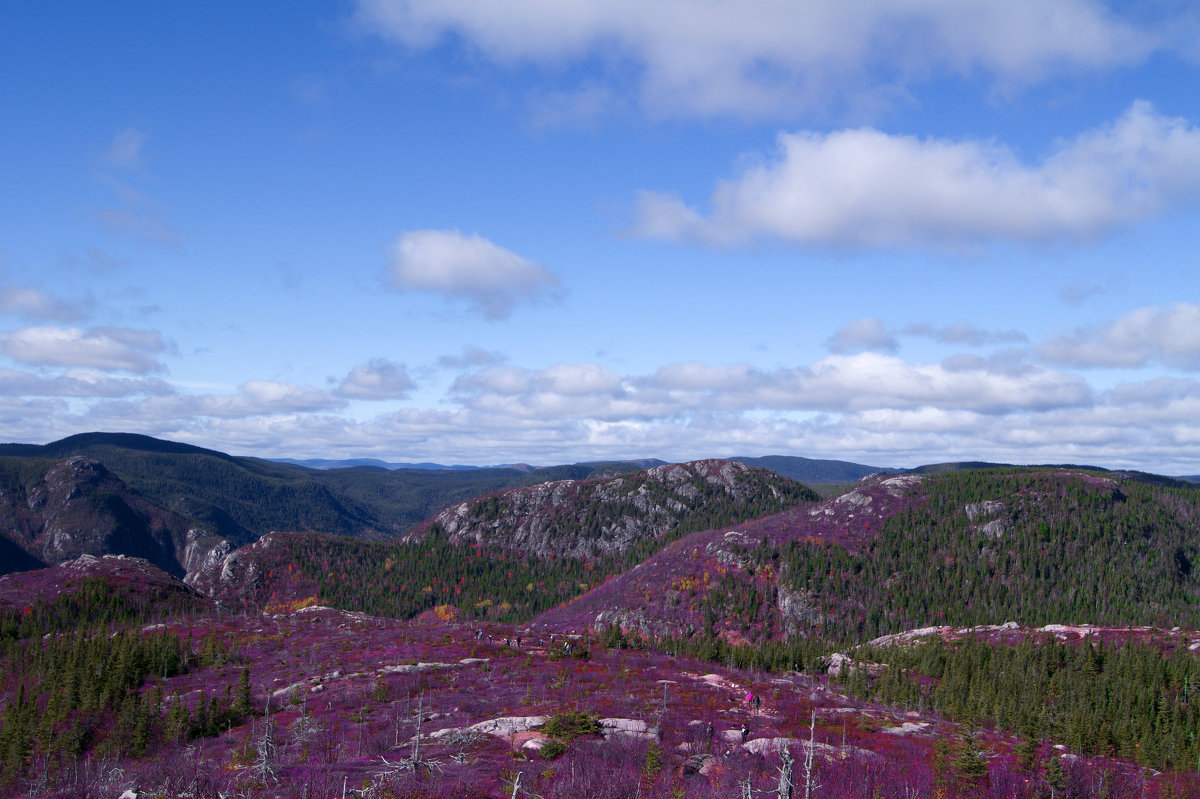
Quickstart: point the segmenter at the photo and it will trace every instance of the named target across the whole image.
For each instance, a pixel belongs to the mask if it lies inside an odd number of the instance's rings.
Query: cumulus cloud
[[[929,139],[889,134],[869,128],[780,134],[776,153],[716,186],[708,215],[701,214],[670,193],[640,192],[632,232],[640,236],[735,246],[766,236],[806,245],[954,248],[991,241],[1027,242],[1088,239],[1200,198],[1200,130],[1183,119],[1158,115],[1149,103],[1138,101],[1113,123],[1062,143],[1038,164],[1024,164],[1011,150],[991,142]]]
[[[29,320],[66,322],[75,321],[84,318],[85,314],[79,305],[60,300],[36,288],[14,284],[0,287],[0,314],[15,316]]]
[[[388,276],[390,286],[398,290],[425,291],[467,300],[474,309],[490,320],[506,319],[517,304],[553,297],[559,284],[558,278],[539,264],[501,247],[476,234],[465,235],[455,230],[417,230],[403,233],[392,247]]]
[[[825,343],[833,353],[844,353],[865,350],[872,350],[888,352],[895,352],[898,347],[897,341],[882,320],[868,317],[853,321],[840,329]]]
[[[391,362],[385,359],[378,358],[356,366],[349,373],[339,384],[337,392],[340,396],[350,399],[379,400],[406,398],[415,387],[414,382],[403,366]]]
[[[1031,0],[974,0],[898,3],[885,1],[780,3],[775,0],[748,0],[738,3],[647,3],[630,0],[582,0],[563,4],[517,0],[499,5],[485,0],[358,0],[357,21],[367,29],[411,48],[429,48],[452,36],[496,63],[514,67],[529,63],[558,67],[599,57],[607,63],[606,74],[640,84],[643,105],[650,113],[687,115],[728,114],[779,115],[840,99],[847,89],[919,82],[937,71],[971,77],[982,72],[1004,86],[1029,83],[1061,69],[1096,69],[1137,62],[1157,47],[1165,34],[1148,32],[1090,0],[1063,0],[1052,4]]]
[[[1021,363],[962,356],[952,365],[908,362],[878,352],[830,356],[808,366],[762,369],[745,364],[674,363],[647,374],[620,374],[598,364],[560,364],[540,370],[496,365],[463,376],[441,407],[408,408],[361,420],[333,412],[347,403],[336,391],[271,381],[249,381],[230,394],[145,396],[96,402],[79,412],[61,398],[34,399],[10,396],[10,387],[34,394],[30,377],[0,372],[0,440],[46,440],[82,430],[123,429],[259,456],[393,457],[399,451],[412,458],[473,463],[526,462],[546,464],[650,456],[672,459],[740,455],[788,454],[844,459],[881,466],[910,466],[948,460],[992,460],[1019,463],[1073,462],[1183,474],[1199,472],[1200,380],[1161,377],[1098,392],[1076,376]]]
[[[559,365],[540,371],[510,366],[487,368],[457,379],[452,393],[465,407],[519,417],[619,419],[652,419],[697,412],[735,412],[778,411],[847,412],[873,409],[935,407],[996,414],[1014,411],[1086,406],[1093,400],[1090,387],[1078,377],[1033,366],[996,368],[984,359],[953,365],[908,363],[896,357],[874,353],[832,355],[808,367],[759,370],[744,364],[714,366],[690,362],[666,365],[651,375],[619,375],[595,364]]]
[[[0,352],[20,362],[33,365],[79,367],[140,373],[159,371],[164,369],[157,357],[169,348],[158,331],[108,327],[98,327],[87,330],[71,327],[32,326],[0,334]]]
[[[1200,369],[1200,304],[1180,303],[1169,308],[1147,307],[1140,308],[1114,321],[1095,327],[1082,329],[1050,339],[1039,346],[1039,355],[1048,362],[1088,367],[1139,367],[1155,362],[1186,369]]]
[[[925,407],[993,414],[1009,413],[1015,410],[1043,410],[1048,408],[1085,406],[1092,401],[1092,390],[1081,378],[1032,366],[1022,370],[992,369],[988,363],[979,363],[976,368],[947,368],[941,364],[911,364],[895,357],[874,353],[861,353],[853,356],[832,355],[809,368],[786,371],[772,381],[777,384],[773,407],[790,407],[821,410],[911,409]]]
[[[712,365],[690,361],[665,365],[657,370],[646,382],[650,387],[672,391],[701,391],[708,392],[728,390],[738,390],[759,380],[760,373],[746,364]]]

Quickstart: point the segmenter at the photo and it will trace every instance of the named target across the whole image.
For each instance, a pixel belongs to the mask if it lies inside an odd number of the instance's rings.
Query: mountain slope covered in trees
[[[196,566],[203,555],[218,539],[181,515],[162,509],[129,489],[126,484],[96,460],[77,456],[58,461],[35,458],[0,457],[0,540],[10,555],[0,559],[0,574],[71,560],[82,554],[122,553],[146,559],[180,578],[190,568]]]
[[[28,513],[21,508],[30,480],[39,480],[57,464],[78,457],[98,464],[120,482],[126,495],[140,497],[141,513],[169,517],[239,547],[273,530],[311,531],[382,540],[401,534],[446,505],[501,488],[532,484],[547,480],[576,479],[634,471],[637,464],[616,462],[554,467],[528,472],[515,469],[485,469],[466,471],[387,470],[369,467],[319,470],[243,457],[139,435],[96,433],[79,435],[46,445],[0,444],[0,489],[9,506],[0,508],[0,531],[8,531],[6,549],[20,548],[29,556],[10,560],[13,569],[55,562],[87,551],[91,554],[119,553],[147,557],[168,569],[191,568],[184,554],[186,543],[158,557],[148,545],[110,540],[110,545],[56,553],[29,547]],[[71,535],[87,534],[99,522],[83,517],[78,506],[70,515],[75,520]]]
[[[806,635],[850,644],[901,630],[936,625],[1084,623],[1200,627],[1200,571],[1194,565],[1200,546],[1200,491],[1077,471],[1003,468],[873,478],[838,497],[726,528],[696,533],[658,552],[645,565],[544,616],[539,622],[564,629],[599,623],[687,635],[723,635],[740,641]]]
[[[190,583],[232,607],[279,605],[310,595],[327,604],[405,619],[436,607],[451,608],[456,616],[523,622],[634,566],[665,543],[694,529],[753,518],[761,513],[816,500],[807,488],[768,472],[725,461],[705,461],[650,469],[617,477],[559,481],[487,495],[453,507],[398,542],[370,542],[326,535],[272,534],[253,545],[234,551],[188,578]]]

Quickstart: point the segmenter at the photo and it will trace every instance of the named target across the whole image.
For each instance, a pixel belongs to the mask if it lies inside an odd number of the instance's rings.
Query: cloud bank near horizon
[[[795,453],[888,466],[980,457],[1017,462],[1083,461],[1116,467],[1154,462],[1183,467],[1177,453],[1200,439],[1190,422],[1200,413],[1200,377],[1128,379],[1103,389],[1088,379],[1090,370],[1115,363],[1126,367],[1160,359],[1187,370],[1200,368],[1199,304],[1178,304],[1169,308],[1141,308],[1092,331],[1069,332],[997,358],[961,352],[934,363],[903,358],[905,339],[929,337],[953,345],[1007,345],[1020,337],[1012,331],[991,332],[964,323],[940,328],[923,323],[889,326],[877,319],[858,320],[831,335],[831,354],[808,365],[765,369],[745,363],[674,362],[643,374],[623,374],[596,363],[560,363],[536,369],[513,365],[501,354],[473,347],[429,366],[454,373],[438,409],[404,402],[419,387],[407,368],[379,357],[359,365],[327,388],[253,379],[226,394],[184,394],[160,378],[118,377],[72,367],[53,377],[5,369],[0,379],[9,396],[0,402],[0,424],[40,408],[39,422],[29,427],[35,438],[46,441],[83,429],[128,430],[264,456],[329,455],[490,462],[518,460],[543,464],[602,458],[653,457],[680,460],[711,456]],[[402,403],[356,419],[341,413],[352,403]],[[73,407],[51,397],[90,397],[86,406]],[[1092,341],[1104,344],[1105,358],[1098,358]]]

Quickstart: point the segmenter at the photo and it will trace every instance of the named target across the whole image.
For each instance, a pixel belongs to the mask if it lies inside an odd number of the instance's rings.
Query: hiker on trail
[[[759,711],[761,704],[761,695],[755,695],[753,699],[753,703],[755,712]]]
[[[745,703],[750,706],[753,702],[755,697],[752,691],[747,691],[745,698]]]
[[[749,734],[749,728],[747,724],[743,724],[740,731],[741,733],[742,742],[744,743],[747,741]]]

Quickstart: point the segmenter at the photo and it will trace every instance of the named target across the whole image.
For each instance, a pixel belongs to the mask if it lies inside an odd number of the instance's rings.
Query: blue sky
[[[1190,3],[999,0],[648,2],[421,0],[270,3],[47,2],[10,4],[0,19],[0,440],[42,442],[90,430],[131,431],[264,457],[371,457],[475,464],[782,454],[899,466],[963,459],[1090,464],[1200,474],[1200,46],[1200,17]]]

